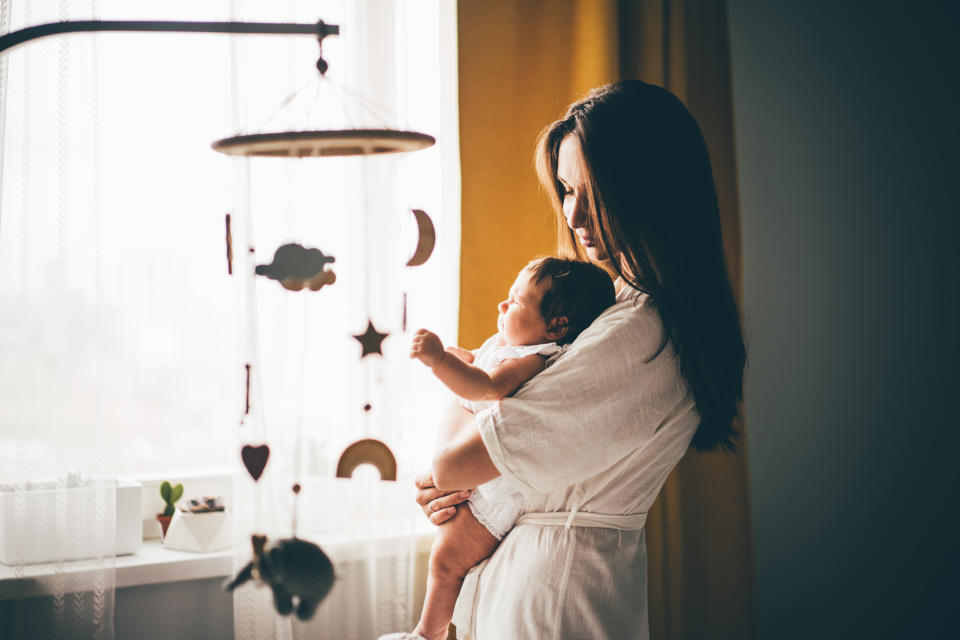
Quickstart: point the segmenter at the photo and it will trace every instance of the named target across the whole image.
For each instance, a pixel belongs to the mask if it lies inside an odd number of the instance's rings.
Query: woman
[[[436,525],[454,516],[459,491],[501,475],[526,496],[526,512],[490,558],[471,572],[461,593],[454,622],[463,638],[648,638],[644,525],[646,514],[667,477],[690,445],[698,449],[733,448],[735,433],[732,425],[741,396],[745,353],[738,313],[724,262],[718,209],[708,154],[699,128],[682,103],[666,90],[637,81],[625,81],[594,90],[542,133],[537,150],[538,173],[558,213],[560,254],[598,261],[616,276],[618,302],[595,321],[557,362],[499,405],[475,416],[455,407],[447,414],[432,472],[418,479],[418,502]]]

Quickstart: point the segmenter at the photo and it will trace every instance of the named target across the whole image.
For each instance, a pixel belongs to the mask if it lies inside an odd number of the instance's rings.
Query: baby
[[[499,304],[498,333],[489,339],[475,352],[452,346],[445,349],[436,335],[424,329],[417,331],[412,341],[410,356],[429,366],[438,379],[460,397],[461,404],[475,413],[512,394],[527,381],[540,372],[607,308],[615,302],[614,286],[608,274],[598,266],[585,262],[548,257],[533,260],[518,274],[507,299]],[[412,634],[403,633],[381,636],[380,640],[441,640],[446,637],[458,596],[467,572],[491,554],[520,515],[523,504],[522,495],[512,490],[501,477],[481,485],[471,492],[467,510],[460,509],[447,526],[440,526],[431,554],[426,597],[420,621]]]

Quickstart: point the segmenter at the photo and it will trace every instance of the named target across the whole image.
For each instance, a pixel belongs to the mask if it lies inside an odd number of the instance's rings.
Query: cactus
[[[175,503],[182,497],[183,491],[183,486],[179,483],[172,487],[168,481],[164,481],[160,487],[160,493],[166,505],[163,514],[165,516],[172,516],[175,511]]]

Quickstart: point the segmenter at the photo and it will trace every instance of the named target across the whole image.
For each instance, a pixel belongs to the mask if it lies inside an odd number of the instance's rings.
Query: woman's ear
[[[552,341],[556,341],[562,339],[566,334],[569,327],[569,323],[567,318],[563,316],[559,316],[551,319],[548,323],[547,330],[547,337]]]

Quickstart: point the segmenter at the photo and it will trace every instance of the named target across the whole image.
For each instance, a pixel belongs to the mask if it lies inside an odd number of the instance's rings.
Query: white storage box
[[[38,483],[20,491],[9,488],[0,489],[0,563],[9,565],[40,563],[136,553],[142,545],[141,502],[142,486],[137,482],[117,479],[114,497],[109,495],[109,488],[95,482],[87,486],[57,489],[54,483]],[[115,514],[114,535],[104,534],[103,528],[114,519]]]

